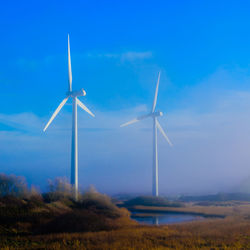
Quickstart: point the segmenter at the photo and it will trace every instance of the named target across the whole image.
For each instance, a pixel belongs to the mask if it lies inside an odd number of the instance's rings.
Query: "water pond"
[[[200,220],[204,219],[204,217],[200,215],[196,215],[184,213],[167,213],[169,212],[163,213],[147,213],[138,211],[134,212],[135,211],[131,212],[131,219],[133,219],[142,224],[158,225],[167,224],[179,223],[183,222],[187,222],[191,221]]]

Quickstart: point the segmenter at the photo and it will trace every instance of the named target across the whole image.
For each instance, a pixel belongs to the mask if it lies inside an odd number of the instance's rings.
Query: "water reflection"
[[[191,221],[203,219],[205,217],[190,214],[172,213],[164,213],[158,214],[154,213],[146,214],[142,212],[132,212],[131,218],[139,222],[139,223],[146,224],[156,225],[167,224],[178,223]]]
[[[157,225],[158,227],[159,223],[159,218],[160,217],[156,216],[152,218],[154,219],[153,220],[152,224]]]

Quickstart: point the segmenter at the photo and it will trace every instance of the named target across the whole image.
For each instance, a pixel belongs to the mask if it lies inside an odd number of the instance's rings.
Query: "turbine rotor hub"
[[[81,96],[85,96],[86,94],[85,90],[82,88],[81,90],[75,91],[69,91],[65,94],[68,96],[75,97]]]
[[[153,113],[152,114],[153,117],[163,116],[163,113],[161,111],[157,111]]]

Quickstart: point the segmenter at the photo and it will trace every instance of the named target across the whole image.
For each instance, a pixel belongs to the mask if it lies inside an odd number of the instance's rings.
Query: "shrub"
[[[73,190],[74,192],[72,185],[68,182],[66,178],[60,178],[58,177],[54,179],[56,180],[49,180],[48,182],[48,186],[49,192],[43,194],[43,195],[45,202],[52,202],[62,200],[73,199]]]
[[[23,177],[18,176],[18,177],[14,175],[10,175],[0,174],[0,197],[11,196],[22,198],[24,198],[28,196],[29,194],[29,192],[25,178]]]
[[[108,217],[113,218],[119,217],[121,215],[121,211],[116,205],[112,203],[112,201],[110,197],[104,194],[102,194],[96,191],[96,189],[92,186],[83,194],[82,194],[78,202],[75,203],[75,207],[87,209],[93,211],[97,213],[101,213]]]

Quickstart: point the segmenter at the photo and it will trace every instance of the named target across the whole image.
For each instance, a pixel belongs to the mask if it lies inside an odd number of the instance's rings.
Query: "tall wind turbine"
[[[170,146],[172,146],[172,144],[157,119],[157,117],[162,116],[164,114],[160,111],[155,111],[156,107],[158,92],[160,77],[160,73],[159,71],[158,78],[158,79],[156,87],[154,99],[151,112],[148,114],[140,116],[128,122],[121,125],[120,127],[122,127],[135,123],[144,119],[150,117],[153,119],[153,170],[152,189],[152,195],[154,196],[158,196],[158,159],[157,140],[157,129],[159,129],[159,130],[164,137],[166,139]]]
[[[78,198],[78,138],[77,117],[77,106],[81,107],[84,110],[92,116],[94,117],[94,115],[77,97],[81,96],[85,96],[86,94],[85,90],[83,89],[77,91],[73,91],[72,88],[72,73],[71,64],[70,47],[69,34],[68,36],[68,86],[68,90],[66,94],[66,96],[63,100],[59,105],[55,111],[46,125],[43,130],[45,132],[48,127],[62,108],[65,104],[69,98],[72,98],[72,141],[71,162],[71,183],[74,188],[74,194],[76,201]]]

